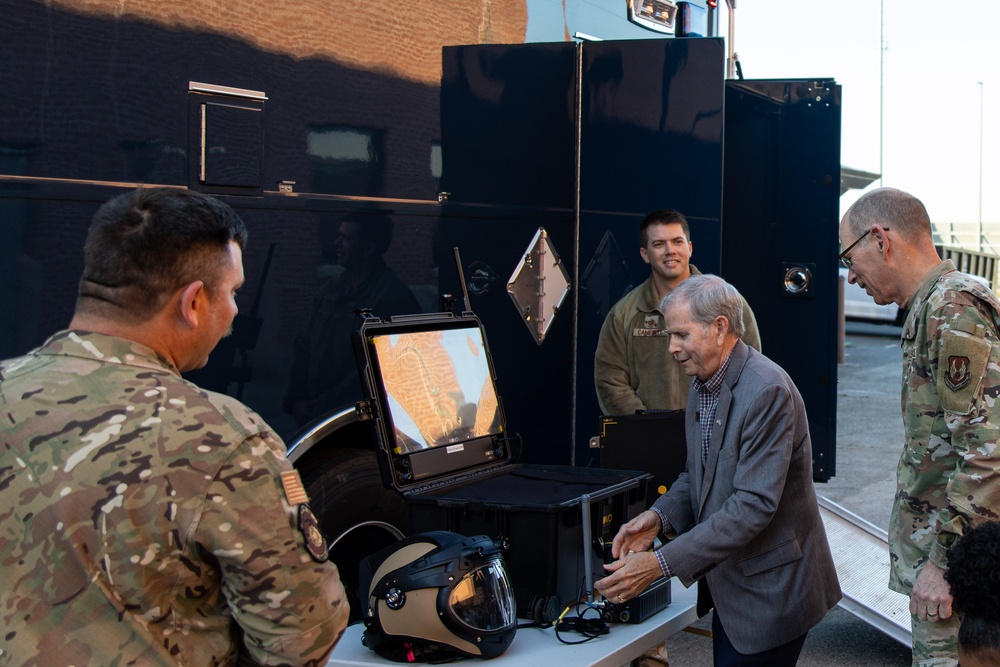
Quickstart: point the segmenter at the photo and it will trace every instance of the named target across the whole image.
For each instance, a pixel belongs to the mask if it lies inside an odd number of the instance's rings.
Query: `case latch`
[[[373,312],[371,308],[357,308],[354,312],[361,320],[366,322],[373,321],[377,322],[379,319]]]

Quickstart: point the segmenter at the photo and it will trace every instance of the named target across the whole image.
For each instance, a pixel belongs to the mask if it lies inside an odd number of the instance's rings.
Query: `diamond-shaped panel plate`
[[[544,227],[540,226],[508,282],[507,289],[523,320],[539,346],[543,342],[570,288],[569,276],[552,244]]]
[[[613,305],[634,287],[634,281],[612,233],[607,230],[581,278],[581,292],[588,294],[594,305],[597,319],[603,322]],[[585,307],[581,305],[581,310]]]

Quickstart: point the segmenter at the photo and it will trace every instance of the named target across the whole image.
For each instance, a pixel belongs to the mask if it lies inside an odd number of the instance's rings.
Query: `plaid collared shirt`
[[[701,451],[703,464],[707,462],[707,458],[720,392],[728,365],[730,361],[732,352],[730,352],[717,370],[708,380],[703,382],[699,379],[695,378],[693,382],[693,387],[698,393],[699,409],[696,413],[696,419],[701,426]]]
[[[707,381],[703,382],[697,378],[693,379],[692,387],[698,391],[699,403],[699,409],[696,413],[696,418],[702,426],[702,433],[701,444],[703,465],[707,460],[707,455],[716,411],[723,380],[731,358],[732,352],[731,350],[718,369]],[[655,555],[665,578],[673,577],[673,572],[660,550],[655,550]],[[663,533],[673,530],[664,514],[654,507],[653,511],[660,519]]]

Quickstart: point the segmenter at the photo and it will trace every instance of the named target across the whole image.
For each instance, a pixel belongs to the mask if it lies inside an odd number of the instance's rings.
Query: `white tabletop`
[[[619,667],[642,655],[646,650],[658,644],[696,621],[696,588],[686,589],[674,578],[671,582],[671,605],[639,624],[611,624],[610,633],[578,645],[565,645],[557,639],[553,629],[523,628],[518,630],[509,648],[501,656],[482,663],[486,667],[550,667],[569,664],[576,666]],[[326,667],[382,666],[399,664],[380,657],[360,643],[364,625],[359,623],[348,627],[332,654]],[[562,633],[562,637],[572,640],[583,637],[575,633]]]

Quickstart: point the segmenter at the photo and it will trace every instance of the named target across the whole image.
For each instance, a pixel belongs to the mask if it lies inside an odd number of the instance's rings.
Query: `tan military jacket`
[[[996,334],[1000,328],[1000,301],[987,287],[957,270],[950,260],[940,263],[911,299],[901,341],[903,364],[901,403],[906,441],[897,469],[898,490],[890,518],[889,536],[892,566],[890,588],[909,595],[926,558],[946,569],[948,549],[970,524],[1000,518],[1000,461],[997,450],[1000,433],[1000,343]]]
[[[685,408],[691,380],[668,351],[669,341],[662,314],[658,311],[659,299],[651,276],[618,301],[609,313],[602,327],[595,356],[595,382],[599,403],[603,414],[612,415],[628,414],[647,409],[680,410]],[[741,339],[760,352],[761,343],[754,314],[745,300],[743,315],[745,332]],[[695,266],[690,265],[691,275],[700,274]]]
[[[234,665],[241,632],[249,654],[263,664],[303,664],[322,661],[345,627],[349,610],[335,565],[313,559],[308,549],[317,546],[315,537],[305,538],[302,525],[304,494],[286,457],[284,444],[257,415],[233,398],[197,389],[150,349],[116,337],[64,330],[27,356],[0,363],[0,626],[0,665]]]

